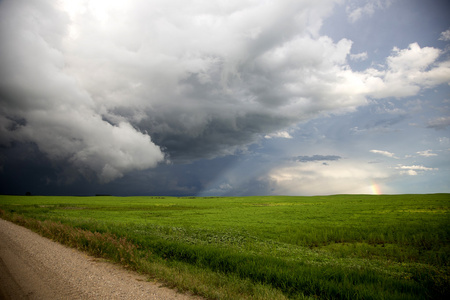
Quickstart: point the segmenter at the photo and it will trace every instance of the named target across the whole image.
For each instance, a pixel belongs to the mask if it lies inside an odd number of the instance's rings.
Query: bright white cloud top
[[[364,159],[345,157],[353,153],[340,150],[339,142],[317,153],[324,155],[338,154],[346,158],[324,164],[318,161],[285,166],[281,157],[314,154],[293,151],[302,147],[317,151],[312,145],[330,137],[317,131],[312,144],[294,137],[310,122],[355,115],[375,105],[384,105],[384,112],[389,111],[400,118],[434,100],[425,99],[422,95],[435,89],[448,91],[450,80],[450,60],[448,54],[448,27],[440,28],[434,40],[443,43],[440,48],[435,45],[422,45],[416,40],[409,40],[407,45],[387,44],[390,54],[374,63],[374,48],[353,50],[355,41],[348,38],[335,38],[323,31],[323,25],[337,10],[343,9],[347,16],[345,22],[351,26],[393,8],[395,1],[311,1],[307,0],[261,1],[88,1],[5,0],[0,3],[0,145],[9,148],[32,143],[59,171],[58,176],[79,177],[102,183],[111,182],[136,171],[161,167],[161,163],[170,163],[166,167],[207,159],[212,160],[231,155],[246,155],[246,159],[267,154],[266,143],[291,142],[289,149],[272,153],[264,169],[244,180],[254,180],[272,187],[272,193],[300,194],[370,192],[374,180],[385,180],[406,173],[411,174],[435,169],[363,163]],[[429,114],[422,123],[426,130],[441,130],[440,139],[448,138],[448,115]],[[208,190],[238,191],[236,172],[216,181],[217,187]],[[427,145],[413,152],[424,158],[436,158],[437,153]],[[393,153],[368,146],[360,152],[396,158]],[[363,129],[354,123],[354,132],[367,133],[378,126]],[[179,180],[166,187],[183,190]],[[210,184],[197,183],[197,193]],[[384,143],[381,148],[395,149]],[[392,104],[402,100],[407,104]],[[258,144],[261,150],[251,150]],[[324,182],[330,183],[322,190]]]

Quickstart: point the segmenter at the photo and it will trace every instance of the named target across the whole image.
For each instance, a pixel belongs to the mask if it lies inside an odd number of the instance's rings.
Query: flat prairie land
[[[212,299],[450,299],[450,194],[412,194],[408,195],[342,195],[303,197],[271,196],[255,197],[123,197],[102,196],[96,197],[0,196],[0,217],[24,226],[62,243],[122,264],[126,267],[163,281],[169,286]]]

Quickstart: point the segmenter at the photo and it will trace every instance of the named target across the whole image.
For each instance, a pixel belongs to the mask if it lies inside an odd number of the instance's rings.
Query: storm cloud
[[[192,3],[184,1],[87,1],[5,0],[0,3],[0,145],[11,148],[15,143],[33,143],[51,161],[65,164],[87,178],[96,178],[101,182],[109,182],[131,171],[152,168],[161,163],[189,162],[203,158],[214,158],[242,151],[265,136],[273,135],[289,127],[320,116],[351,111],[368,104],[370,98],[406,97],[450,80],[450,61],[440,59],[442,50],[411,43],[407,49],[394,48],[382,67],[353,72],[347,61],[352,58],[352,41],[345,39],[336,41],[320,34],[321,22],[331,13],[336,1],[209,1]],[[338,156],[327,156],[320,160],[338,160]]]
[[[341,158],[340,156],[334,155],[314,155],[312,156],[298,156],[294,158],[294,161],[302,162],[321,161],[333,161],[340,160]]]

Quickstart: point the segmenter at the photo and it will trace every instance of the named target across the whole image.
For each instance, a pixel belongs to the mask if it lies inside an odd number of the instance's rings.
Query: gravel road
[[[27,229],[4,220],[0,219],[0,299],[134,299],[201,299],[179,293],[154,282],[148,282],[145,277],[133,272],[128,271],[116,265],[89,256],[74,249],[69,248],[43,237]]]

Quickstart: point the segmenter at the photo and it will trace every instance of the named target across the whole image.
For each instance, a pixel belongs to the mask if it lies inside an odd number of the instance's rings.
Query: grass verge
[[[47,220],[41,221],[13,213],[8,213],[0,209],[0,217],[16,224],[27,228],[43,236],[65,245],[78,249],[96,257],[103,258],[122,265],[128,269],[147,275],[150,280],[156,280],[161,282],[166,286],[176,289],[181,292],[187,292],[211,299],[287,299],[283,293],[269,286],[261,284],[256,284],[250,280],[243,280],[234,276],[197,267],[184,263],[171,260],[165,260],[153,255],[145,249],[141,249],[124,237],[118,237],[114,234],[95,232],[72,227],[63,223]],[[303,296],[298,299],[312,299],[309,297]]]

